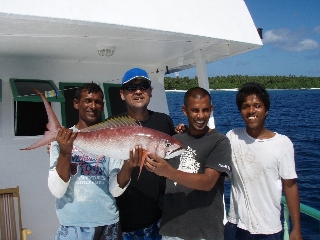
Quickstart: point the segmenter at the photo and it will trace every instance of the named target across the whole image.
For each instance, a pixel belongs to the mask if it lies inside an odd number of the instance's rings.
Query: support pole
[[[203,52],[200,48],[200,50],[196,50],[194,53],[195,57],[196,65],[197,72],[198,82],[199,87],[201,87],[209,91],[209,84],[207,72],[206,65],[205,57]],[[215,124],[213,114],[212,112],[208,123],[209,128],[213,129],[215,128]]]

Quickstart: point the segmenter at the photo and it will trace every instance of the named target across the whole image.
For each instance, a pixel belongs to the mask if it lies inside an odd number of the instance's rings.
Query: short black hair
[[[78,88],[75,94],[75,97],[73,97],[79,101],[81,96],[81,93],[84,91],[88,91],[88,93],[101,93],[103,99],[104,99],[104,95],[102,90],[98,84],[94,83],[87,83]]]
[[[270,107],[270,98],[268,93],[264,86],[261,85],[255,82],[249,82],[244,84],[243,84],[239,89],[236,96],[236,101],[239,111],[241,111],[241,107],[247,96],[255,94],[256,95],[261,99],[264,104],[266,111],[268,111]]]
[[[195,87],[190,89],[185,93],[184,98],[184,105],[187,106],[187,104],[188,98],[193,97],[191,98],[201,99],[207,96],[209,97],[211,103],[211,96],[209,92],[203,88],[199,87]]]

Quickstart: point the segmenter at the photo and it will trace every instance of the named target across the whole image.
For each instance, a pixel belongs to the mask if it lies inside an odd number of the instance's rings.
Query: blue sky
[[[233,57],[207,64],[208,77],[219,76],[235,75],[264,76],[287,76],[291,75],[300,76],[320,77],[320,0],[244,0],[247,6],[257,28],[263,28],[263,46],[259,49]],[[196,68],[179,72],[180,78],[185,76],[192,77],[196,76]]]

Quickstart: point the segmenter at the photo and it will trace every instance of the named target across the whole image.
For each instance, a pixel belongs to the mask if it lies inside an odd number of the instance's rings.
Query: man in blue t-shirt
[[[119,218],[118,208],[115,203],[115,197],[121,195],[125,189],[126,185],[120,188],[117,181],[117,174],[122,166],[124,161],[114,160],[110,159],[104,156],[91,156],[79,150],[73,143],[77,135],[77,131],[101,122],[101,114],[104,105],[103,101],[104,97],[101,89],[97,84],[92,83],[85,84],[77,90],[74,101],[74,108],[78,110],[79,114],[79,120],[77,124],[69,129],[61,128],[58,133],[55,141],[51,143],[50,152],[50,165],[48,182],[48,186],[51,192],[56,198],[56,210],[60,225],[54,239],[65,240],[83,239],[90,240],[122,239],[118,237],[119,228],[118,224]],[[131,157],[127,162],[131,164],[135,162]]]

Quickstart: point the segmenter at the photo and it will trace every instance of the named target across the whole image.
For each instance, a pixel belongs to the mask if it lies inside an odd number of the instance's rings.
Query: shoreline
[[[320,88],[299,88],[297,89],[266,89],[269,90],[320,90]],[[234,88],[230,89],[209,89],[209,91],[236,91],[239,89],[237,88]],[[172,90],[165,90],[165,92],[185,92],[188,90],[179,90],[176,89]]]

